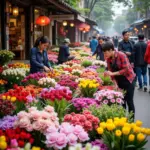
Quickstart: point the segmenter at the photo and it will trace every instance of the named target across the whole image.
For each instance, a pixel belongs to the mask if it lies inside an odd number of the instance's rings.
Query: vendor
[[[107,59],[108,72],[107,70],[106,74],[112,77],[120,89],[125,90],[126,94],[125,92],[124,103],[123,105],[126,109],[126,103],[127,103],[129,110],[130,113],[131,111],[134,113],[135,113],[135,109],[133,99],[134,95],[135,83],[135,75],[132,67],[127,57],[124,53],[119,51],[115,51],[114,48],[113,44],[111,42],[107,42],[102,45],[102,50],[104,53],[104,57],[106,61]]]
[[[71,39],[66,38],[64,41],[62,46],[60,46],[59,51],[58,60],[58,64],[63,64],[63,63],[68,61],[74,59],[74,56],[70,56],[69,48],[70,40]]]
[[[43,36],[41,37],[39,37],[36,41],[33,48],[31,49],[30,58],[30,73],[45,72],[43,71],[47,72],[52,71],[51,67],[49,63],[47,54],[47,50],[46,50],[48,46],[50,43],[49,39],[47,37]]]

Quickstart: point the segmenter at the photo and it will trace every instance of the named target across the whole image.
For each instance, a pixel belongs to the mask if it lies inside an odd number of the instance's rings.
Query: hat
[[[65,40],[64,38],[64,43],[69,43],[70,45],[70,39],[66,38]]]

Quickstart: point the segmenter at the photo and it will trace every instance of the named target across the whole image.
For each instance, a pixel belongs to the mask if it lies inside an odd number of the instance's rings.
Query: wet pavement
[[[137,119],[143,121],[143,126],[146,127],[150,127],[150,94],[148,92],[138,91],[136,87],[135,91],[134,100],[136,112],[135,115],[135,119]],[[149,140],[146,146],[147,150],[150,150],[150,137],[147,139]]]

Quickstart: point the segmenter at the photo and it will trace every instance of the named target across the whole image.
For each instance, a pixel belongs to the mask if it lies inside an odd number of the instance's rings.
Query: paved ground
[[[143,121],[144,125],[144,127],[150,127],[150,94],[148,93],[142,92],[144,91],[138,91],[136,88],[135,93],[134,100],[135,104],[136,114],[135,119],[139,119],[139,120]],[[146,150],[150,150],[150,136],[148,140],[149,140],[149,141],[146,147],[148,149]]]

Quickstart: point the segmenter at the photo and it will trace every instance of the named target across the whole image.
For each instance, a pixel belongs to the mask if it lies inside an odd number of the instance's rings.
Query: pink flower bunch
[[[24,80],[21,81],[27,83],[25,82],[30,82],[28,83],[32,82],[32,80],[36,80],[37,81],[42,78],[46,77],[46,75],[47,74],[43,73],[38,72],[38,73],[31,74],[27,76],[26,76]]]
[[[48,54],[48,60],[54,63],[57,63],[58,61],[58,56],[54,54],[50,54],[52,53]]]
[[[98,125],[100,121],[98,118],[91,114],[92,113],[86,110],[84,110],[82,114],[77,114],[73,113],[65,115],[64,120],[64,122],[68,122],[74,125],[81,125],[85,130],[86,131],[92,131],[93,129],[97,129],[98,127]]]
[[[72,91],[76,89],[78,87],[78,83],[76,81],[75,83],[75,79],[77,78],[73,77],[66,75],[64,75],[60,77],[60,81],[57,83],[62,86],[66,86],[70,88]]]
[[[118,92],[113,90],[110,90],[106,89],[108,90],[104,90],[98,91],[98,92],[94,94],[96,100],[100,102],[102,104],[109,104],[107,105],[114,104],[123,104],[123,99],[124,97],[122,92]]]
[[[41,95],[41,98],[48,99],[52,100],[53,101],[57,99],[57,100],[61,100],[64,99],[68,100],[68,101],[72,99],[72,92],[69,88],[69,87],[62,86],[58,85],[57,84],[54,88],[52,87],[48,89],[47,88],[43,89],[40,95]]]
[[[77,110],[82,110],[83,108],[87,108],[92,105],[98,105],[98,101],[92,98],[76,98],[72,99],[72,102],[74,106]]]
[[[59,128],[54,127],[52,126],[48,128],[46,134],[45,133],[46,137],[46,142],[45,142],[48,148],[54,147],[52,148],[57,149],[62,149],[66,147],[67,145],[71,146],[76,144],[79,140],[79,142],[84,142],[88,140],[89,140],[88,133],[84,130],[82,126],[78,125],[72,125],[69,123],[65,122],[61,124]]]
[[[49,128],[47,127],[54,126],[57,128],[59,125],[57,114],[57,113],[54,112],[54,108],[50,106],[46,106],[43,110],[39,111],[36,107],[32,107],[28,109],[28,112],[22,111],[17,114],[18,120],[14,123],[15,127],[17,127],[25,129],[30,132],[35,130],[37,131],[41,131],[39,132],[43,133]]]

